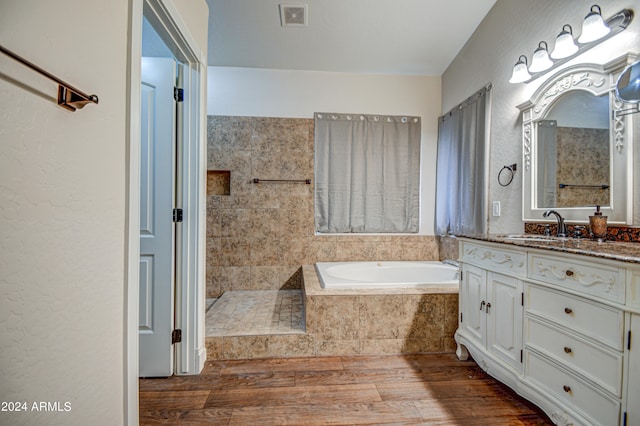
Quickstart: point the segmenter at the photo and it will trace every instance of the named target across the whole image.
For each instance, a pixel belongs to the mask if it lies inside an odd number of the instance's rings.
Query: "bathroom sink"
[[[545,242],[551,242],[566,241],[566,238],[546,236],[540,235],[528,235],[499,235],[498,237],[506,240],[519,241]]]

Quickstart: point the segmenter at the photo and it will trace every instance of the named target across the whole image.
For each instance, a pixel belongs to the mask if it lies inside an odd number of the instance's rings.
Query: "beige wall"
[[[489,201],[501,201],[501,217],[490,217],[489,231],[498,233],[523,231],[521,204],[522,182],[521,165],[522,159],[520,113],[516,106],[526,101],[543,82],[545,78],[540,78],[528,84],[514,84],[507,83],[519,55],[526,55],[529,60],[539,41],[546,40],[551,47],[563,24],[570,23],[577,35],[581,30],[581,23],[593,3],[585,0],[568,0],[564,1],[544,0],[535,1],[521,0],[499,0],[442,76],[442,110],[446,112],[487,83],[492,82],[491,151],[489,176],[490,194]],[[629,51],[640,52],[640,19],[636,16],[628,29],[566,64],[568,66],[581,62],[605,63]],[[606,19],[623,8],[638,9],[636,0],[613,0],[600,5]],[[502,166],[517,163],[519,167],[511,186],[503,187],[497,184],[497,175]],[[634,203],[636,212],[634,222],[640,224],[637,198]],[[640,179],[636,177],[636,189],[640,184]],[[636,149],[636,164],[639,157]]]
[[[127,105],[129,0],[60,0],[53,2],[34,0],[3,0],[0,4],[0,38],[2,45],[27,58],[80,89],[99,96],[99,105],[87,105],[82,111],[70,112],[58,107],[55,101],[57,85],[0,54],[0,131],[2,150],[0,157],[0,231],[0,334],[2,341],[0,352],[0,394],[2,401],[52,402],[70,403],[70,412],[0,413],[0,424],[66,425],[123,424],[125,420],[125,333],[126,289],[125,272],[127,164]],[[183,18],[188,25],[193,16],[184,12]],[[178,10],[190,11],[182,1]],[[200,45],[207,46],[199,30]]]
[[[3,343],[0,353],[0,392],[3,401],[60,401],[72,403],[69,413],[0,413],[0,424],[89,424],[98,419],[113,419],[113,425],[123,420],[124,265],[126,146],[126,87],[127,1],[69,0],[46,2],[34,0],[2,1],[0,16],[0,39],[3,45],[85,91],[98,94],[100,103],[72,113],[55,105],[58,86],[0,54],[1,72],[7,77],[0,80],[0,124],[3,153],[0,157],[0,227],[2,234],[0,261],[1,279],[0,326]]]
[[[208,6],[205,0],[169,0],[174,6],[184,25],[188,27],[190,35],[198,46],[202,49],[203,58],[207,58],[208,44],[207,46],[208,32],[208,19],[209,13]],[[205,62],[203,65],[206,66]]]

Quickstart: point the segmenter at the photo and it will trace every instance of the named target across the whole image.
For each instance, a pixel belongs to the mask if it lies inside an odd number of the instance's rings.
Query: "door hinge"
[[[463,314],[461,311],[460,316],[460,321],[462,324],[463,320]]]
[[[179,343],[182,341],[182,333],[181,329],[176,329],[172,331],[172,344]]]
[[[627,349],[630,350],[631,348],[631,330],[628,331],[628,336]]]
[[[523,363],[523,350],[520,350],[520,362]]]
[[[174,208],[173,211],[173,222],[183,222],[183,209],[179,208]]]
[[[521,296],[521,306],[524,306],[524,294],[522,291]]]
[[[627,412],[624,412],[623,415],[623,420],[622,425],[625,426],[627,425]]]
[[[183,102],[184,98],[184,89],[180,88],[174,87],[174,100],[177,102]]]

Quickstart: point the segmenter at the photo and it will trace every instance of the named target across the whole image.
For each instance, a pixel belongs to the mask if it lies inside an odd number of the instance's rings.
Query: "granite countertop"
[[[617,242],[609,241],[600,242],[587,239],[548,237],[542,235],[526,234],[477,234],[473,235],[461,235],[460,237],[483,241],[507,244],[522,247],[548,250],[583,255],[608,259],[631,263],[636,263],[640,264],[640,243]]]

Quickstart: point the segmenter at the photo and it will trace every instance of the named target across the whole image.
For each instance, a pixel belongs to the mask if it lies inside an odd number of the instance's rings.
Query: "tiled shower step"
[[[270,290],[266,291],[227,291],[211,305],[207,304],[206,325],[206,337],[231,336],[251,336],[301,334],[305,334],[305,328],[303,298],[301,290]]]

